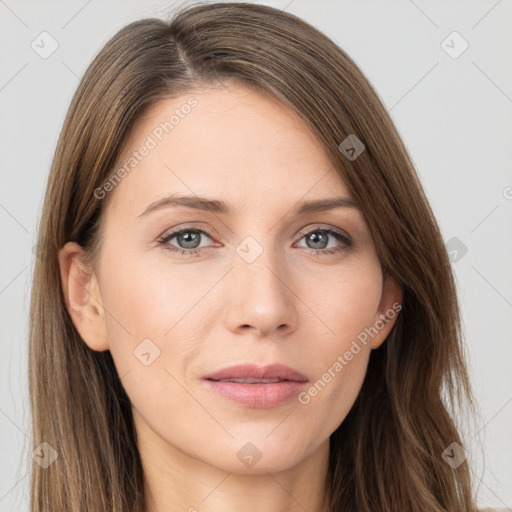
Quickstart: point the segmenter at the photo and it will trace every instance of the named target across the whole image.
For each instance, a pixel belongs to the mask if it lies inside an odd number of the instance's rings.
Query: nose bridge
[[[267,233],[264,237],[247,236],[236,248],[233,261],[232,280],[235,289],[229,315],[231,327],[236,328],[249,325],[263,332],[267,332],[284,324],[290,326],[295,325],[296,315],[293,297],[284,255],[280,253],[272,241],[272,234]]]
[[[260,243],[253,236],[248,236],[236,247],[236,256],[234,265],[234,269],[237,280],[245,287],[250,287],[245,291],[248,293],[255,291],[259,293],[263,292],[267,295],[271,295],[281,291],[283,284],[281,275],[283,272],[283,266],[277,249],[271,241],[271,236],[266,237],[266,241]]]

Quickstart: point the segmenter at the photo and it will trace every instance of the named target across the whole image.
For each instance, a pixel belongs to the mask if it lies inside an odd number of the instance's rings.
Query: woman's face
[[[264,94],[238,85],[189,93],[154,104],[134,130],[117,165],[119,181],[96,191],[99,197],[111,194],[103,219],[102,243],[97,266],[88,288],[98,307],[73,318],[85,342],[94,350],[110,350],[125,389],[131,401],[140,443],[162,453],[186,455],[229,472],[279,471],[296,464],[327,444],[330,435],[342,422],[356,399],[366,372],[370,350],[381,345],[396,319],[400,290],[393,281],[384,279],[368,225],[319,143],[295,114]],[[223,374],[225,378],[253,376],[258,383],[212,381],[205,378],[231,366],[256,365]],[[302,375],[266,374],[263,366],[282,364]],[[306,207],[325,200],[334,200],[331,207]]]

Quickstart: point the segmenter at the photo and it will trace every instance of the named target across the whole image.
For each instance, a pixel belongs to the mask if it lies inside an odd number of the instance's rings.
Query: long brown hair
[[[331,158],[333,166],[361,208],[370,227],[383,270],[399,283],[403,292],[403,309],[387,341],[371,353],[367,374],[360,393],[348,415],[331,437],[324,509],[329,512],[476,511],[467,461],[453,468],[441,455],[453,441],[464,446],[454,417],[464,402],[472,403],[472,393],[465,363],[456,287],[442,237],[407,152],[388,113],[366,77],[348,55],[321,32],[295,16],[267,6],[239,3],[192,5],[178,11],[170,21],[147,19],[129,24],[110,39],[86,71],[73,98],[59,138],[49,178],[40,225],[31,304],[29,351],[29,380],[33,425],[33,448],[46,441],[59,456],[48,468],[33,462],[31,489],[31,511],[142,512],[145,508],[143,474],[130,405],[109,351],[93,352],[80,338],[67,311],[59,272],[58,251],[69,240],[84,247],[94,263],[105,201],[93,193],[111,177],[124,142],[146,108],[160,100],[212,84],[237,81],[266,91],[297,112],[309,126]],[[364,151],[353,160],[338,147],[351,134],[364,143]]]

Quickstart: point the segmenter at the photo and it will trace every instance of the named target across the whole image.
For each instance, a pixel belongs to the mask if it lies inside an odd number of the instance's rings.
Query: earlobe
[[[396,280],[392,277],[387,275],[384,280],[382,293],[377,314],[375,318],[375,323],[374,327],[377,333],[372,339],[371,344],[372,349],[378,348],[386,339],[394,325],[402,308],[402,304],[403,296],[402,289]]]
[[[107,350],[109,346],[107,337],[104,311],[97,279],[93,271],[84,262],[84,249],[75,242],[68,242],[59,250],[59,263],[62,286],[67,308],[74,325],[83,340],[92,350],[101,351]]]

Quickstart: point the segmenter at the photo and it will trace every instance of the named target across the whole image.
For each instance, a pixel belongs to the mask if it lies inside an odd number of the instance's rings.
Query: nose
[[[256,337],[267,337],[288,335],[296,329],[298,318],[296,304],[298,299],[293,291],[293,279],[290,271],[272,248],[265,247],[262,253],[251,263],[236,253],[233,259],[233,267],[230,273],[230,281],[228,285],[231,291],[228,308],[226,315],[226,325],[233,333],[242,334],[251,330]]]

